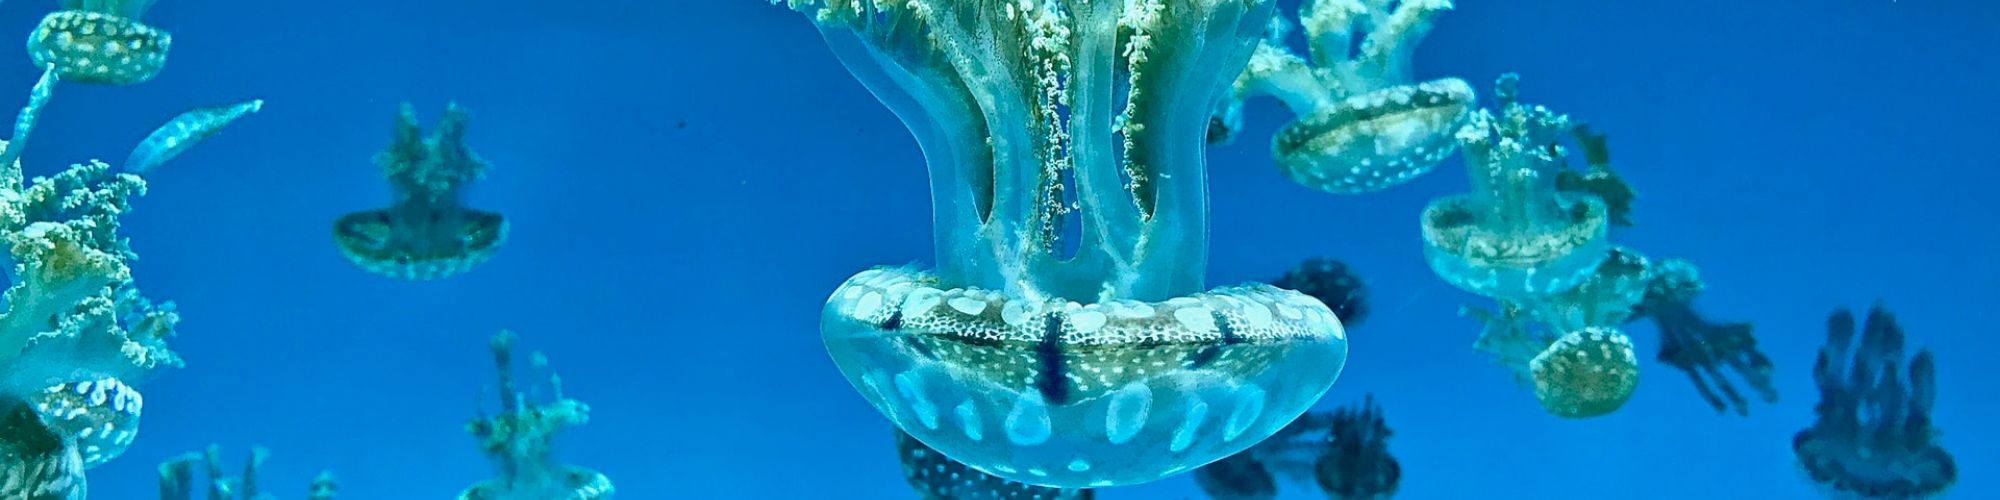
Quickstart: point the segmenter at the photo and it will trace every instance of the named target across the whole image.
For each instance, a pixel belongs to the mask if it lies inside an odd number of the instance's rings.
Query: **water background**
[[[919,152],[901,124],[846,74],[801,16],[751,0],[608,0],[584,4],[503,0],[292,2],[166,0],[145,19],[176,34],[171,62],[157,80],[127,89],[63,85],[27,155],[31,175],[93,157],[119,159],[152,128],[184,109],[263,97],[268,107],[160,171],[124,227],[143,257],[134,270],[148,295],[178,301],[186,317],[175,345],[190,365],[149,382],[143,436],[122,459],[92,472],[94,499],[151,498],[155,462],[216,441],[234,455],[257,443],[274,449],[263,484],[295,499],[318,469],[334,469],[350,499],[447,498],[491,472],[460,428],[491,381],[485,338],[506,327],[547,353],[573,396],[592,404],[595,420],[562,440],[563,456],[611,475],[624,498],[906,498],[886,424],[836,373],[817,337],[818,305],[841,280],[866,266],[930,260],[929,201]],[[1271,166],[1265,141],[1287,115],[1271,100],[1255,102],[1243,141],[1212,153],[1213,284],[1269,278],[1311,254],[1346,259],[1372,282],[1375,314],[1355,332],[1349,368],[1322,406],[1348,405],[1373,392],[1385,408],[1405,473],[1402,498],[1809,498],[1813,492],[1794,469],[1789,437],[1811,421],[1810,366],[1829,310],[1883,301],[1899,314],[1913,344],[1939,351],[1939,422],[1963,472],[1956,498],[2000,498],[1994,470],[2000,280],[1995,119],[2000,115],[2000,3],[1975,0],[1680,1],[1468,0],[1441,21],[1417,57],[1419,77],[1462,76],[1481,90],[1501,71],[1523,72],[1523,98],[1571,113],[1609,134],[1617,167],[1638,190],[1637,227],[1616,237],[1653,256],[1692,258],[1711,287],[1697,306],[1717,319],[1750,319],[1778,370],[1779,404],[1755,406],[1749,418],[1714,414],[1679,373],[1646,358],[1640,393],[1617,415],[1582,422],[1550,418],[1497,367],[1469,349],[1478,325],[1453,313],[1474,298],[1436,280],[1420,259],[1416,217],[1426,200],[1465,189],[1459,161],[1385,194],[1343,198],[1294,187]],[[465,276],[433,283],[394,282],[350,267],[332,247],[329,224],[340,213],[384,205],[389,194],[369,158],[387,143],[396,103],[411,100],[427,124],[454,98],[474,111],[469,140],[495,167],[467,201],[512,218],[514,240],[491,262]],[[15,0],[0,6],[0,33],[22,37],[55,2]],[[38,73],[21,53],[0,74],[0,105],[18,105]],[[1193,482],[1183,478],[1109,492],[1104,498],[1194,498]],[[1633,330],[1642,351],[1659,345],[1650,325]]]

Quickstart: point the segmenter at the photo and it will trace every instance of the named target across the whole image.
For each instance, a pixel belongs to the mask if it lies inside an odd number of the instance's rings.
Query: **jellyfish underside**
[[[1331,385],[1345,359],[1344,334],[1330,310],[1308,296],[1260,285],[1202,291],[1206,246],[1205,137],[1208,105],[1224,90],[1251,50],[1272,3],[1188,1],[1036,3],[972,0],[929,4],[830,1],[802,6],[852,73],[905,121],[924,149],[932,174],[938,270],[879,268],[858,274],[834,292],[822,315],[822,336],[844,376],[897,427],[952,459],[1001,478],[1034,485],[1079,488],[1140,483],[1179,473],[1250,446],[1302,412]]]
[[[990,475],[968,467],[945,456],[898,429],[895,441],[905,479],[921,498],[928,500],[1089,500],[1094,498],[1093,490],[1053,488],[1025,484]]]
[[[1903,373],[1905,334],[1890,313],[1879,306],[1872,308],[1856,345],[1855,319],[1850,311],[1840,309],[1829,317],[1828,340],[1819,353],[1813,374],[1821,395],[1814,424],[1794,436],[1793,449],[1804,472],[1817,484],[1842,496],[1872,499],[1916,499],[1937,496],[1955,483],[1957,470],[1954,458],[1937,442],[1932,417],[1936,399],[1934,355],[1923,349],[1907,361],[1907,374]]]
[[[1341,194],[1369,193],[1402,184],[1433,169],[1456,150],[1451,134],[1471,109],[1474,98],[1470,89],[1460,80],[1447,79],[1413,86],[1384,89],[1346,98],[1284,126],[1273,139],[1273,157],[1282,170],[1297,183],[1324,191]]]
[[[1558,190],[1556,180],[1563,166],[1564,148],[1556,143],[1570,128],[1568,118],[1538,106],[1526,106],[1514,100],[1516,76],[1502,76],[1496,94],[1503,105],[1499,114],[1478,111],[1457,135],[1466,156],[1472,193],[1439,199],[1428,206],[1422,217],[1426,259],[1441,278],[1467,291],[1498,299],[1530,299],[1564,292],[1588,280],[1609,255],[1607,206],[1593,195]]]
[[[410,107],[406,103],[398,117],[394,144],[376,158],[396,193],[396,202],[387,208],[364,210],[344,215],[334,222],[333,233],[337,246],[351,262],[367,271],[390,277],[413,280],[441,279],[464,273],[490,259],[506,241],[509,226],[503,215],[465,207],[460,201],[465,185],[481,177],[487,165],[464,144],[464,126],[468,118],[464,109],[452,104],[430,138],[423,137]]]
[[[26,401],[0,401],[0,447],[0,491],[0,498],[31,500],[81,500],[86,498],[87,488],[83,461],[73,442],[44,422],[38,413]]]
[[[165,64],[172,40],[168,32],[142,23],[138,20],[152,1],[66,1],[63,9],[45,16],[28,40],[28,52],[38,67],[53,66],[63,80],[98,85],[130,85],[144,82],[156,76]]]

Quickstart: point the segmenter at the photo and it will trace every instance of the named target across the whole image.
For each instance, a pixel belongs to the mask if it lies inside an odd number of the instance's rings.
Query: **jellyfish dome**
[[[1204,155],[1211,107],[1242,69],[1276,3],[1270,0],[1143,0],[1112,2],[985,0],[920,0],[916,1],[794,0],[787,5],[806,14],[853,74],[904,120],[925,151],[932,182],[938,270],[890,267],[863,271],[838,288],[823,308],[821,335],[839,370],[877,410],[914,438],[969,467],[1010,480],[1063,489],[1143,483],[1186,471],[1250,447],[1305,411],[1336,379],[1347,357],[1345,330],[1327,306],[1306,295],[1261,284],[1205,289],[1208,201]]]
[[[335,241],[342,254],[357,267],[380,275],[409,280],[434,280],[462,274],[490,259],[506,241],[509,226],[503,215],[465,207],[460,200],[465,186],[484,176],[489,165],[464,144],[467,111],[455,104],[449,106],[433,134],[426,138],[417,123],[412,106],[404,104],[399,114],[392,146],[378,155],[376,160],[395,192],[395,202],[389,207],[348,213],[339,218],[332,227]]]
[[[1470,292],[1498,299],[1533,299],[1567,291],[1594,277],[1596,268],[1609,257],[1607,206],[1601,199],[1589,194],[1561,191],[1556,183],[1563,166],[1564,147],[1557,142],[1570,131],[1569,118],[1540,107],[1516,102],[1517,76],[1510,74],[1500,77],[1495,94],[1502,107],[1498,115],[1481,109],[1456,136],[1465,152],[1472,193],[1438,199],[1427,207],[1422,217],[1424,252],[1431,267],[1442,279]]]
[[[170,33],[138,21],[156,0],[61,0],[62,9],[47,15],[30,35],[27,46],[29,54],[39,67],[53,67],[62,80],[101,85],[130,85],[144,82],[156,76],[165,65],[172,40]]]

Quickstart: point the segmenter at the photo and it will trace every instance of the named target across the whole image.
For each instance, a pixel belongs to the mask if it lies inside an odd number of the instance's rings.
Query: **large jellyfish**
[[[1244,65],[1276,3],[1271,0],[1022,1],[1018,0],[790,0],[789,6],[808,15],[853,74],[904,120],[923,148],[931,170],[938,270],[885,267],[864,271],[842,285],[823,308],[822,335],[839,369],[869,402],[912,437],[973,468],[1019,482],[1070,489],[1140,483],[1182,472],[1249,447],[1305,411],[1335,380],[1346,358],[1345,334],[1328,307],[1302,294],[1257,283],[1202,292],[1208,244],[1204,148],[1209,109]]]
[[[1907,361],[1907,380],[1903,373],[1905,335],[1893,316],[1879,305],[1871,308],[1857,346],[1855,317],[1845,308],[1830,315],[1827,342],[1820,350],[1813,372],[1821,397],[1812,426],[1794,435],[1793,450],[1809,478],[1838,497],[1890,500],[1929,498],[1940,494],[1955,482],[1957,470],[1953,457],[1937,442],[1937,430],[1932,420],[1937,395],[1934,356],[1925,348]]]
[[[1280,17],[1274,20],[1248,66],[1235,83],[1232,94],[1220,101],[1211,122],[1210,141],[1228,143],[1240,128],[1242,101],[1260,95],[1273,95],[1299,117],[1279,131],[1273,141],[1273,158],[1287,177],[1303,185],[1326,192],[1346,194],[1373,192],[1403,183],[1433,169],[1457,148],[1452,136],[1474,107],[1475,93],[1467,83],[1453,77],[1415,83],[1409,62],[1419,42],[1431,28],[1433,16],[1454,6],[1450,0],[1308,0],[1300,7],[1310,62],[1288,48],[1291,26]]]
[[[502,215],[465,207],[461,199],[465,186],[483,177],[489,165],[464,144],[467,111],[454,103],[448,106],[435,131],[428,137],[423,136],[412,107],[405,102],[398,115],[393,144],[375,158],[395,194],[391,207],[349,213],[337,219],[332,230],[338,247],[346,258],[367,271],[390,277],[411,280],[441,279],[463,273],[488,260],[506,241],[508,224]]]
[[[896,444],[906,481],[924,500],[1089,500],[1095,497],[1091,490],[1055,488],[1019,483],[978,471],[945,456],[902,431],[896,430]]]
[[[1634,316],[1650,318],[1660,330],[1661,342],[1658,360],[1685,372],[1703,398],[1718,411],[1734,410],[1737,414],[1748,414],[1749,402],[1726,375],[1733,372],[1756,392],[1757,397],[1764,402],[1776,401],[1777,396],[1771,375],[1773,365],[1769,358],[1758,350],[1751,323],[1717,323],[1707,319],[1694,310],[1692,302],[1705,287],[1695,266],[1685,260],[1669,259],[1661,262],[1653,274]]]
[[[1360,405],[1331,412],[1311,412],[1296,420],[1270,438],[1249,449],[1198,469],[1193,473],[1197,483],[1209,496],[1218,500],[1245,500],[1277,498],[1281,483],[1313,485],[1329,498],[1337,500],[1367,500],[1393,497],[1400,484],[1400,464],[1387,450],[1387,438],[1392,435],[1371,395]]]
[[[61,0],[61,9],[44,17],[28,39],[27,50],[38,66],[53,65],[62,79],[82,83],[106,85],[130,85],[144,82],[156,76],[165,64],[172,39],[170,33],[138,21],[156,0]]]
[[[513,376],[515,336],[509,331],[494,336],[489,344],[498,373],[498,392],[502,411],[490,416],[482,415],[467,425],[467,431],[479,440],[481,449],[496,465],[499,475],[475,484],[459,494],[458,500],[606,500],[613,497],[615,489],[609,478],[601,473],[584,467],[562,464],[553,458],[552,440],[559,431],[586,423],[590,414],[588,404],[563,396],[561,378],[548,371],[547,360],[539,351],[531,354],[531,368],[546,374],[554,400],[546,403],[529,402],[526,393],[516,387]]]
[[[1494,298],[1524,299],[1567,291],[1588,279],[1608,254],[1606,204],[1596,196],[1557,189],[1566,148],[1557,143],[1570,129],[1569,118],[1542,107],[1516,101],[1518,76],[1509,73],[1498,80],[1495,96],[1501,106],[1499,114],[1480,109],[1456,135],[1465,152],[1472,193],[1439,199],[1428,206],[1422,216],[1425,255],[1434,271],[1443,279],[1467,291]]]
[[[226,473],[220,447],[212,445],[202,452],[192,452],[177,456],[162,463],[158,466],[160,500],[194,500],[198,485],[195,479],[197,465],[207,477],[205,484],[206,500],[275,500],[274,496],[261,488],[259,482],[259,472],[269,455],[269,451],[258,446],[252,449],[240,475],[231,476]],[[309,486],[307,500],[333,500],[337,497],[338,485],[330,472],[322,472]]]
[[[1346,329],[1352,329],[1360,325],[1366,318],[1370,310],[1367,284],[1345,263],[1334,259],[1316,257],[1305,260],[1296,268],[1269,282],[1274,286],[1297,291],[1319,300],[1331,310]]]

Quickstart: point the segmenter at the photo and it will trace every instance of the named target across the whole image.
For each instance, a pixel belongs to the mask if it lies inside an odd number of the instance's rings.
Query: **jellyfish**
[[[1476,97],[1465,81],[1450,77],[1416,83],[1411,74],[1411,57],[1438,13],[1454,8],[1450,0],[1306,0],[1300,10],[1310,61],[1287,47],[1292,26],[1281,17],[1274,19],[1247,67],[1212,114],[1209,141],[1227,144],[1241,128],[1242,101],[1260,95],[1272,95],[1299,117],[1278,131],[1272,145],[1274,161],[1290,179],[1307,187],[1337,194],[1368,193],[1400,185],[1431,170],[1457,149],[1452,135],[1468,117]]]
[[[143,174],[185,152],[200,142],[219,133],[227,125],[244,116],[258,112],[262,109],[264,101],[258,99],[225,106],[201,108],[184,112],[149,134],[129,155],[123,167],[130,172]]]
[[[27,500],[84,500],[87,496],[87,485],[83,460],[70,438],[47,424],[29,403],[20,400],[0,401],[0,445],[0,498]]]
[[[1749,402],[1726,374],[1732,372],[1752,389],[1760,400],[1772,403],[1777,397],[1771,374],[1774,365],[1757,347],[1751,323],[1718,323],[1710,321],[1694,310],[1691,302],[1705,287],[1695,266],[1686,260],[1668,259],[1662,261],[1652,276],[1643,300],[1634,311],[1633,318],[1650,318],[1658,328],[1662,338],[1658,360],[1685,372],[1701,396],[1719,412],[1733,410],[1740,415],[1748,415]]]
[[[944,456],[904,432],[896,430],[896,444],[905,478],[921,498],[928,500],[1089,500],[1095,497],[1091,490],[1054,488],[1032,485],[1011,481],[984,473]]]
[[[1629,227],[1633,225],[1630,215],[1636,192],[1612,169],[1607,137],[1582,123],[1578,123],[1571,131],[1585,160],[1583,170],[1564,169],[1557,176],[1557,190],[1593,195],[1605,203],[1608,221],[1615,227]]]
[[[1591,325],[1568,331],[1533,319],[1538,313],[1528,305],[1502,300],[1499,313],[1467,307],[1462,313],[1480,320],[1485,326],[1474,348],[1493,356],[1495,362],[1512,370],[1517,380],[1529,384],[1537,401],[1547,413],[1563,418],[1588,418],[1611,413],[1628,401],[1636,389],[1639,371],[1635,349],[1629,337],[1620,328]]]
[[[1275,499],[1280,493],[1280,483],[1315,487],[1329,498],[1340,500],[1388,499],[1396,493],[1400,480],[1400,464],[1387,450],[1387,438],[1392,435],[1371,395],[1360,405],[1331,412],[1309,412],[1266,440],[1247,450],[1197,469],[1193,474],[1197,483],[1208,496],[1217,500]]]
[[[209,479],[205,482],[206,500],[276,500],[273,495],[260,488],[259,473],[270,452],[262,447],[253,447],[239,476],[230,476],[226,473],[220,446],[211,445],[202,452],[191,452],[171,458],[157,466],[160,500],[194,500],[198,486],[195,480],[197,465]],[[312,500],[334,500],[338,493],[338,485],[330,471],[322,471],[309,486],[307,499]]]
[[[1556,183],[1567,150],[1557,142],[1571,127],[1568,117],[1539,106],[1526,105],[1516,101],[1518,76],[1509,73],[1499,78],[1495,93],[1501,107],[1498,115],[1481,109],[1456,136],[1465,152],[1472,193],[1432,201],[1422,216],[1425,255],[1433,270],[1443,279],[1467,291],[1498,299],[1529,299],[1563,292],[1588,280],[1608,255],[1606,203],[1594,195],[1558,190]]]
[[[502,331],[489,343],[498,373],[498,393],[502,405],[500,413],[489,416],[484,413],[467,425],[467,431],[479,440],[481,451],[496,463],[498,477],[481,481],[461,492],[457,498],[461,500],[603,500],[612,498],[615,489],[609,478],[601,473],[584,467],[561,464],[554,459],[552,445],[553,437],[562,429],[582,425],[588,421],[590,407],[582,402],[564,396],[560,377],[548,372],[547,360],[539,351],[531,354],[531,367],[546,374],[554,400],[546,403],[530,402],[526,393],[516,388],[513,376],[514,334]]]
[[[950,458],[1011,481],[1076,489],[1142,483],[1177,474],[1249,447],[1305,411],[1335,381],[1346,358],[1345,331],[1327,306],[1304,294],[1256,283],[1203,291],[1207,244],[1205,146],[1208,108],[1240,73],[1274,7],[1273,0],[1138,0],[1126,2],[979,0],[790,0],[785,4],[808,15],[849,71],[904,120],[924,150],[932,179],[937,270],[888,266],[862,271],[837,288],[823,309],[821,335],[842,375],[897,427]]]
[[[1330,308],[1345,328],[1351,329],[1361,324],[1369,312],[1367,286],[1348,265],[1338,260],[1314,257],[1302,262],[1298,267],[1269,283],[1280,288],[1295,290],[1317,299]]]
[[[1817,417],[1812,425],[1794,436],[1792,447],[1801,467],[1813,482],[1842,498],[1895,500],[1929,498],[1939,495],[1956,481],[1955,459],[1937,442],[1937,430],[1932,420],[1937,396],[1934,355],[1924,348],[1907,361],[1907,380],[1903,373],[1905,334],[1889,311],[1878,305],[1871,308],[1857,346],[1854,314],[1844,308],[1833,312],[1828,321],[1828,341],[1819,351],[1813,374],[1821,399],[1815,409]]]
[[[156,0],[61,0],[61,9],[44,17],[28,39],[27,50],[37,66],[54,65],[62,80],[101,85],[130,85],[148,81],[158,74],[166,62],[172,38],[169,32],[141,23],[140,19]]]
[[[394,202],[390,207],[349,213],[339,218],[333,226],[334,239],[343,256],[362,269],[388,277],[411,280],[432,280],[458,275],[490,259],[505,242],[509,227],[503,215],[464,207],[460,201],[466,185],[484,176],[489,164],[464,145],[467,112],[455,103],[448,106],[439,124],[429,137],[423,137],[412,107],[405,102],[399,114],[392,145],[375,158],[394,191]]]

